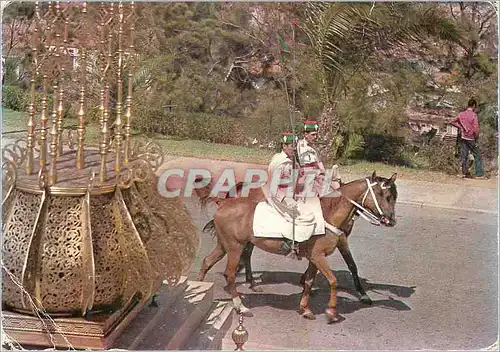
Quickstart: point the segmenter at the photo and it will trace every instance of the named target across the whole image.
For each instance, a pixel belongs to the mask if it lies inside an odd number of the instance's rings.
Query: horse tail
[[[204,227],[202,231],[202,232],[206,234],[210,234],[213,237],[217,236],[216,235],[216,230],[214,221],[213,219],[207,223]]]
[[[220,201],[217,197],[212,197],[211,194],[213,186],[210,182],[209,184],[204,187],[194,189],[195,194],[198,196],[201,208],[205,209],[208,204],[212,202],[218,206]],[[203,180],[204,179],[200,176],[195,179],[195,182],[199,182]]]
[[[208,204],[211,203],[215,204],[218,207],[226,200],[235,198],[231,194],[235,193],[237,198],[241,190],[244,185],[244,182],[239,182],[227,193],[226,193],[224,197],[211,196],[213,186],[214,185],[210,184],[204,187],[195,189],[195,192],[198,196],[202,209],[205,209]],[[201,180],[201,177],[196,179],[197,182]]]

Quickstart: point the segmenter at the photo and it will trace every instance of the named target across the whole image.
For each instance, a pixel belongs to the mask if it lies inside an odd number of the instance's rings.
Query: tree
[[[15,53],[16,50],[22,52],[30,46],[27,41],[33,22],[35,11],[35,4],[32,2],[14,2],[7,5],[3,11],[3,27],[2,50],[6,68],[2,77],[2,84],[4,84],[6,76],[12,76],[14,71],[18,69],[25,57],[19,53]],[[11,79],[14,81],[18,81],[22,79],[22,75]]]
[[[320,3],[312,2],[305,4],[303,29],[308,35],[315,54],[317,65],[321,73],[323,109],[319,119],[323,130],[322,135],[324,143],[321,151],[324,157],[328,157],[331,153],[340,124],[339,116],[336,111],[338,102],[345,93],[349,85],[349,81],[361,71],[369,71],[370,60],[376,52],[413,43],[429,34],[429,23],[438,23],[442,15],[431,6],[424,4],[390,3],[357,4],[341,3]]]

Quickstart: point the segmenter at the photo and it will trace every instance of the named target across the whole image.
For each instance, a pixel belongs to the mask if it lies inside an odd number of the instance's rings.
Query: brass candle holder
[[[131,77],[135,65],[134,36],[136,18],[134,3],[36,2],[35,29],[32,34],[31,98],[26,138],[7,145],[3,151],[3,243],[2,252],[3,296],[3,329],[20,343],[49,347],[108,348],[120,333],[165,281],[170,286],[176,285],[181,275],[193,263],[199,243],[197,231],[180,198],[166,199],[157,194],[157,170],[163,159],[161,148],[154,141],[132,140],[130,130],[133,117],[133,90]],[[100,97],[100,115],[95,127],[99,133],[99,146],[86,140],[91,121],[87,121],[89,97],[93,94]],[[71,92],[76,92],[77,142],[74,151],[72,130],[67,126],[65,114],[67,103],[71,102]],[[36,105],[35,89],[41,85],[42,96],[40,107]],[[126,98],[123,102],[123,78],[126,74],[129,78]],[[71,49],[78,49],[77,60],[70,53]],[[123,108],[125,108],[124,134],[122,130]],[[98,23],[92,26],[89,21],[96,16]],[[109,121],[114,119],[114,129],[110,129]],[[35,133],[37,124],[41,126],[40,133]],[[110,104],[114,98],[116,109]],[[54,103],[48,103],[50,94]],[[89,67],[97,68],[92,74]]]

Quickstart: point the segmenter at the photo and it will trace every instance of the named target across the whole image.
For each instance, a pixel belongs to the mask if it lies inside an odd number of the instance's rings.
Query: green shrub
[[[24,90],[19,87],[13,86],[4,86],[2,94],[2,107],[16,111],[27,111],[30,101],[29,96]]]
[[[236,119],[228,117],[199,113],[180,113],[166,114],[161,110],[153,108],[143,108],[137,111],[133,123],[133,127],[144,133],[157,133],[184,139],[192,139],[210,141],[215,143],[236,144],[241,144],[243,141],[243,129],[240,123]]]
[[[16,111],[28,112],[29,106],[31,100],[29,90],[25,90],[20,87],[14,86],[4,86],[2,93],[2,107]],[[35,103],[37,112],[41,110],[42,98],[42,93],[38,92],[37,91]],[[49,115],[52,110],[53,106],[53,100],[52,95],[49,94],[47,98],[47,108]]]
[[[454,143],[444,143],[437,139],[432,139],[429,144],[424,146],[416,153],[414,161],[423,168],[426,168],[432,171],[442,171],[451,174],[457,174],[460,169],[460,159],[456,152],[457,152],[456,147]]]
[[[351,133],[353,134],[349,134],[345,148],[344,157],[350,159],[358,159],[362,157],[365,143],[364,140],[363,136],[355,133]]]

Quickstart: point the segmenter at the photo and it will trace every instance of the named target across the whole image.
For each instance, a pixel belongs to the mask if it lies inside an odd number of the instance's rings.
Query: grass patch
[[[7,109],[2,107],[2,129],[1,127],[2,133],[8,132],[21,131],[26,131],[29,116],[27,112],[19,112]]]
[[[1,130],[3,138],[11,138],[16,139],[23,136],[26,136],[27,132],[27,126],[29,119],[29,114],[26,112],[19,112],[4,108],[2,108],[2,119]],[[97,145],[99,142],[99,137],[100,133],[97,126],[93,125],[87,125],[85,132],[85,138],[86,142],[92,145]],[[75,128],[80,124],[77,118],[65,118],[63,124],[64,127],[70,127]],[[37,118],[36,133],[41,128],[40,124],[39,115]],[[50,133],[51,123],[49,119],[48,125],[49,129],[48,133]]]
[[[275,153],[274,151],[266,149],[249,148],[247,147],[213,143],[195,140],[176,140],[163,137],[155,137],[154,139],[159,142],[166,154],[180,156],[204,158],[248,163],[263,164],[267,164]]]

